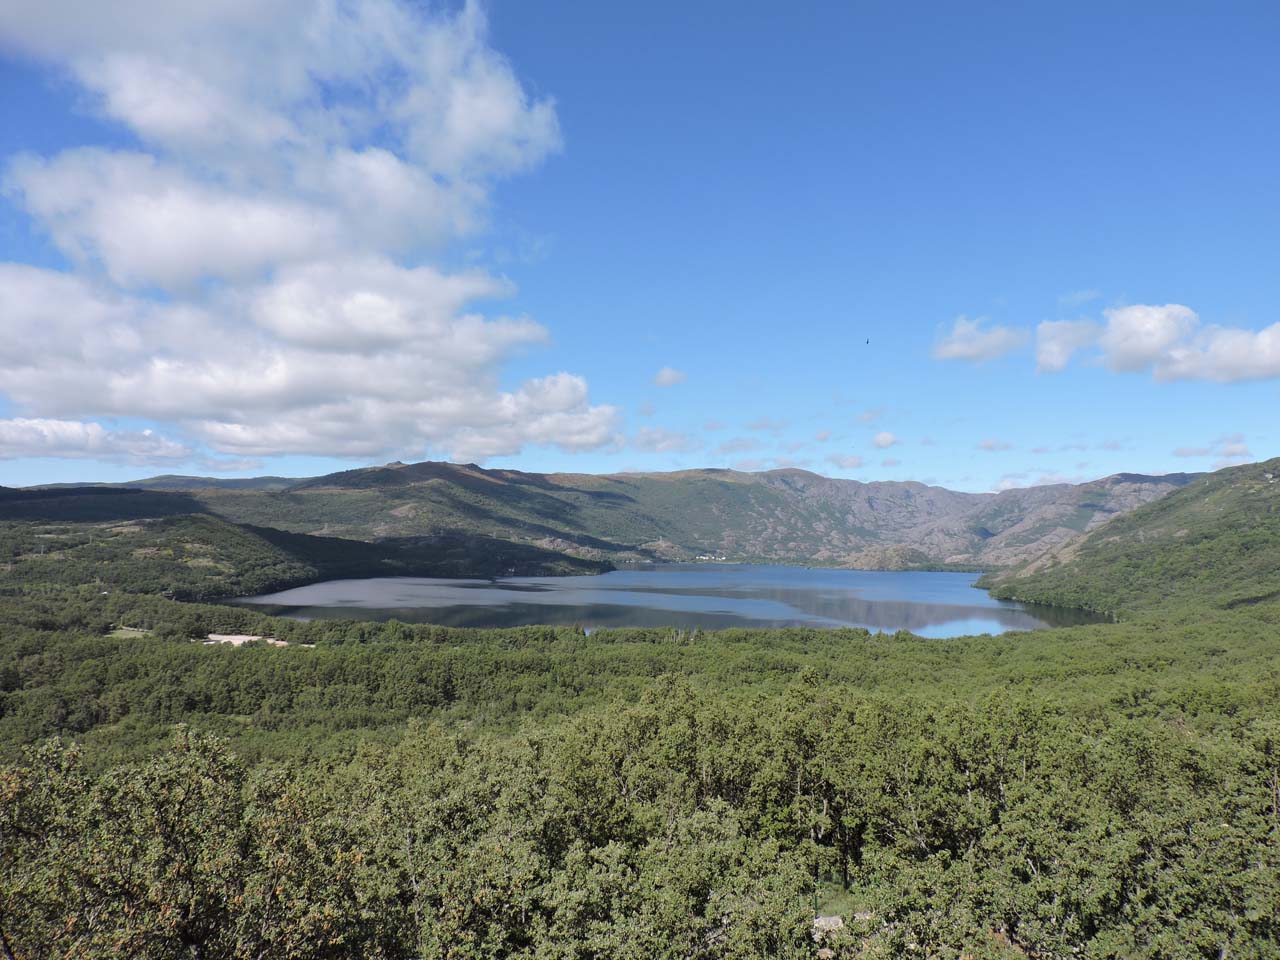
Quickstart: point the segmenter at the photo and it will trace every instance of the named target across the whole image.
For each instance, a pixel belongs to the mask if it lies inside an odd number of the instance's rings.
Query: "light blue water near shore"
[[[387,578],[331,581],[236,601],[261,607],[267,612],[301,619],[334,618],[385,620],[492,628],[539,624],[575,624],[585,627],[773,628],[790,626],[857,627],[889,632],[907,630],[922,636],[940,638],[1090,622],[1098,619],[1085,614],[996,600],[973,586],[977,573],[855,571],[774,566],[712,564],[638,565],[597,576],[504,578],[492,581],[418,578]]]

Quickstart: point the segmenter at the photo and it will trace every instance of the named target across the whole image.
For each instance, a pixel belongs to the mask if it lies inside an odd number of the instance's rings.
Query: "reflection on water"
[[[302,619],[337,618],[401,621],[490,628],[538,624],[576,624],[586,627],[774,628],[787,626],[856,627],[892,632],[903,629],[927,637],[946,637],[1092,622],[1097,619],[1086,614],[999,601],[972,587],[977,574],[918,572],[879,572],[720,564],[669,564],[628,568],[597,576],[463,580],[402,578],[332,581],[238,601],[263,606],[266,612]]]

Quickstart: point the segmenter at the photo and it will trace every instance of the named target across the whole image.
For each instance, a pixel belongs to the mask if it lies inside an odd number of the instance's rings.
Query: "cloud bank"
[[[530,170],[561,146],[554,102],[527,94],[509,63],[489,45],[484,15],[473,2],[453,15],[431,15],[402,0],[271,0],[190,6],[142,0],[86,7],[70,0],[21,0],[0,10],[0,47],[47,63],[73,80],[94,110],[133,136],[130,149],[88,144],[48,156],[18,155],[4,164],[3,191],[67,259],[68,271],[0,263],[0,389],[25,417],[8,422],[4,450],[48,448],[57,456],[119,457],[150,463],[202,449],[237,457],[287,453],[364,457],[441,452],[462,460],[514,454],[530,443],[591,450],[615,440],[616,410],[590,402],[586,380],[564,371],[504,387],[502,371],[516,353],[548,342],[547,329],[525,317],[479,313],[474,304],[512,296],[512,284],[483,270],[444,269],[449,246],[483,230],[493,188],[501,179]],[[171,449],[98,424],[103,418],[134,418],[161,425]]]

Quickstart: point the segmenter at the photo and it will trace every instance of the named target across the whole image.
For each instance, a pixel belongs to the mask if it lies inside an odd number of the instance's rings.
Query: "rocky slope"
[[[995,595],[1124,615],[1159,610],[1247,607],[1280,602],[1280,463],[1279,459],[1224,469],[1195,479],[1167,497],[1141,507],[1077,540],[987,580]]]
[[[1186,485],[1192,475],[1149,476],[1122,474],[1081,485],[1060,484],[985,494],[962,493],[913,482],[863,482],[829,478],[795,469],[751,473],[714,469],[645,474],[537,474],[446,463],[427,462],[371,467],[293,481],[218,483],[169,477],[154,482],[168,490],[182,488],[208,510],[232,520],[298,532],[366,540],[462,533],[527,543],[580,556],[615,560],[715,558],[887,568],[945,564],[991,567],[1028,562],[1063,547],[1107,521]]]

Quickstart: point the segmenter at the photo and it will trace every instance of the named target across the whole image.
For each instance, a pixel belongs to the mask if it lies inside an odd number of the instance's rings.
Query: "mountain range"
[[[1118,474],[1084,484],[1053,484],[986,493],[959,492],[915,482],[870,482],[829,478],[795,468],[752,473],[721,469],[601,475],[531,473],[441,462],[394,463],[299,479],[272,477],[240,479],[164,476],[118,485],[93,485],[92,490],[123,488],[175,494],[194,511],[211,513],[239,524],[370,542],[450,535],[484,536],[601,562],[714,559],[891,569],[931,566],[1006,568],[1053,555],[1108,521],[1181,488],[1198,475]]]

